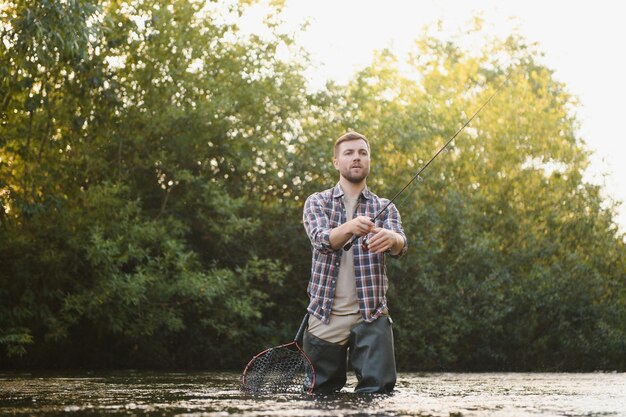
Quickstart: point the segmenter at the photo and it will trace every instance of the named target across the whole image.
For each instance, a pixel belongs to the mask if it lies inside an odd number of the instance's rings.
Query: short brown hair
[[[349,141],[358,140],[364,140],[369,150],[370,146],[368,139],[363,135],[357,132],[353,131],[349,131],[338,138],[335,143],[333,151],[333,154],[336,158],[337,154],[337,151],[341,143]]]

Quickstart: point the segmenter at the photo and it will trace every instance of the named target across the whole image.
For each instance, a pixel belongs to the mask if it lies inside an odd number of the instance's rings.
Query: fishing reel
[[[365,237],[361,239],[361,247],[363,251],[368,251],[369,249],[369,236],[365,236]]]

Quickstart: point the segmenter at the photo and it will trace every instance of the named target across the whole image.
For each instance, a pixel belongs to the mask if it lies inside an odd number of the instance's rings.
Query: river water
[[[188,417],[215,416],[442,416],[451,417],[474,416],[626,416],[626,373],[557,374],[553,373],[494,373],[474,374],[452,373],[400,374],[395,392],[389,395],[357,395],[351,392],[356,382],[350,377],[347,387],[339,394],[328,396],[293,395],[271,396],[254,396],[242,394],[239,390],[239,375],[235,373],[193,372],[167,373],[125,371],[63,374],[0,373],[0,416],[184,416]]]

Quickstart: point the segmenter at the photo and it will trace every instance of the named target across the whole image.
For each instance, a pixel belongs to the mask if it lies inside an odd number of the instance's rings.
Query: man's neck
[[[366,181],[364,180],[359,183],[353,183],[349,181],[343,177],[340,177],[339,183],[343,191],[347,198],[356,199],[364,189],[366,185]]]

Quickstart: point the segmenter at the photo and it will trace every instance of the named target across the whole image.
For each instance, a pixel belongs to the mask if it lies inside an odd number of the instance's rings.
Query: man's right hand
[[[339,250],[350,240],[356,235],[360,237],[366,235],[374,228],[374,224],[368,216],[358,216],[352,220],[341,225],[335,228],[331,229],[329,239],[331,248],[334,250]]]
[[[359,236],[363,236],[369,233],[374,228],[374,224],[370,218],[366,216],[359,216],[348,222],[352,224],[351,225],[350,229],[353,235]]]

